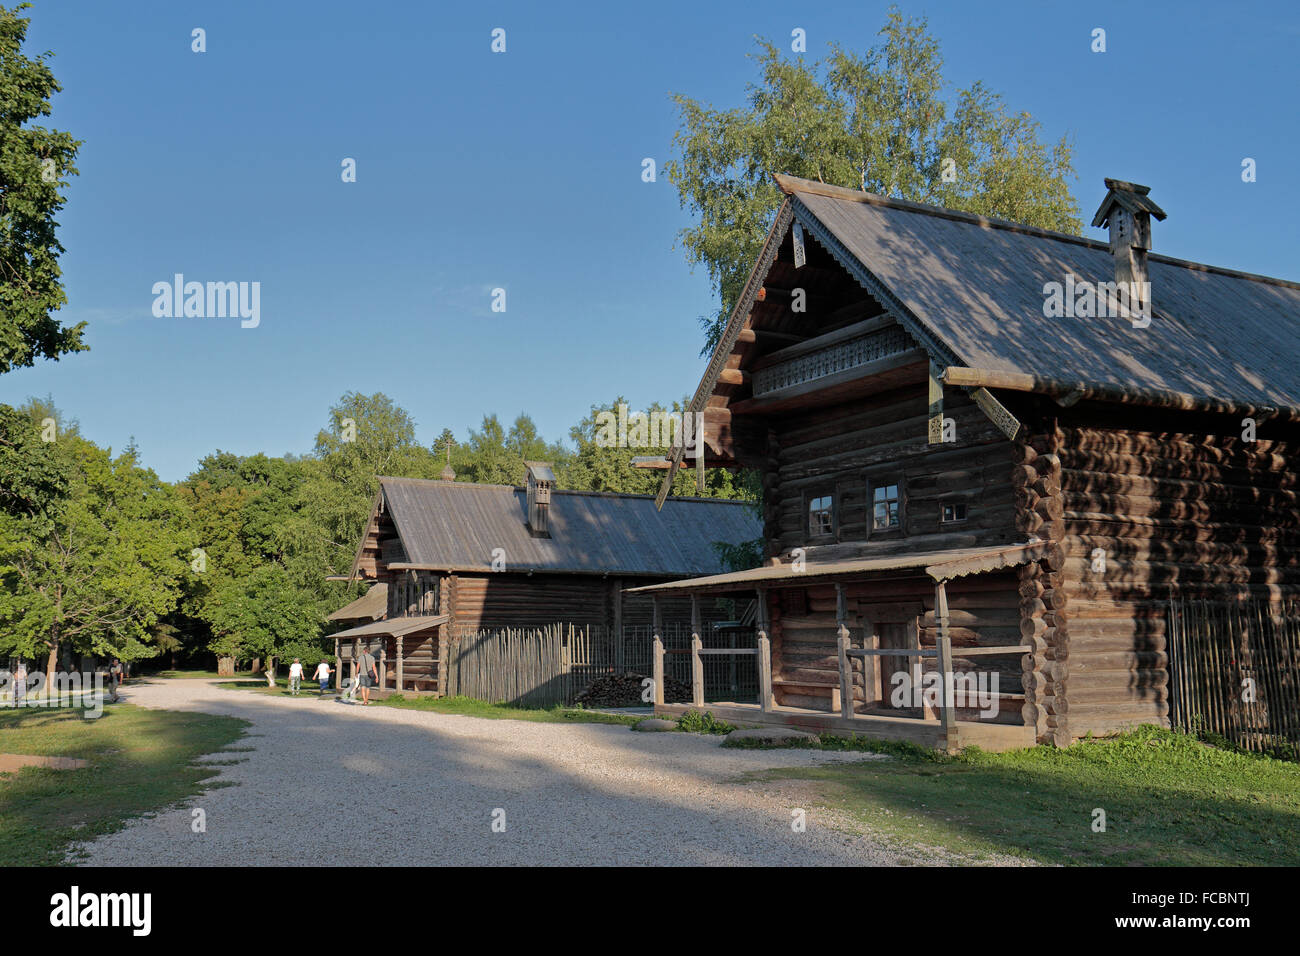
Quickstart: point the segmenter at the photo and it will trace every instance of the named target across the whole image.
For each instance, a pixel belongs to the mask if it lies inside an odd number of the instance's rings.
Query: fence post
[[[699,652],[702,648],[701,630],[698,594],[691,593],[691,621],[692,633],[691,637],[692,697],[693,704],[697,707],[702,707],[704,703],[704,680],[702,658]]]

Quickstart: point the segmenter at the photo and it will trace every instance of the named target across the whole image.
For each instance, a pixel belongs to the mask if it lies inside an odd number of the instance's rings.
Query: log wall
[[[770,557],[801,547],[827,552],[818,559],[831,559],[833,551],[859,555],[1009,543],[1014,537],[1014,507],[1007,476],[1012,454],[1004,437],[960,389],[946,389],[944,414],[955,423],[957,442],[932,445],[927,440],[928,400],[924,381],[855,401],[783,415],[770,421],[764,484],[765,539]],[[870,528],[869,479],[899,484],[902,497],[902,528],[886,531]],[[810,536],[806,506],[808,496],[834,492],[838,510],[836,534],[830,538]],[[969,515],[964,522],[940,523],[943,503],[965,503]]]
[[[1017,452],[1026,470],[1016,477],[1020,525],[1061,544],[1065,558],[1061,572],[1037,575],[1038,585],[1021,584],[1039,600],[1051,596],[1037,613],[1044,645],[1034,677],[1040,734],[1056,738],[1109,733],[1143,721],[1168,725],[1170,712],[1166,617],[1168,599],[1180,595],[1230,599],[1253,597],[1273,600],[1300,592],[1300,471],[1296,430],[1259,423],[1256,442],[1243,441],[1240,418],[1128,409],[1118,412],[1086,405],[1057,411]]]

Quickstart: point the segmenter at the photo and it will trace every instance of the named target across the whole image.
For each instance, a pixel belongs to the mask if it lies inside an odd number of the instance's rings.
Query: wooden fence
[[[1300,759],[1300,603],[1273,604],[1263,601],[1232,603],[1175,598],[1169,606],[1169,643],[1171,719],[1174,726],[1190,732],[1216,734],[1245,749]]]
[[[624,673],[652,674],[652,636],[648,627],[627,627],[617,634],[602,626],[556,623],[532,628],[462,629],[454,635],[448,649],[447,694],[530,707],[548,707],[569,704],[598,677]],[[704,672],[707,698],[741,701],[757,697],[757,675],[753,659],[733,658],[726,660],[709,658]],[[675,625],[664,628],[665,676],[691,685],[690,627]],[[731,630],[705,635],[705,646],[754,646],[753,631]]]

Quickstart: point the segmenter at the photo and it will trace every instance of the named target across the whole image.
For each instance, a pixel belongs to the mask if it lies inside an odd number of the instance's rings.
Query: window
[[[901,527],[901,519],[899,486],[895,484],[878,484],[872,488],[872,506],[873,520],[872,525],[874,530],[884,530],[897,528]]]
[[[947,523],[965,521],[968,516],[967,503],[956,502],[958,503],[945,503],[941,505],[941,523]]]
[[[808,530],[810,537],[827,536],[833,535],[835,530],[834,521],[834,495],[824,494],[809,498],[808,513]]]

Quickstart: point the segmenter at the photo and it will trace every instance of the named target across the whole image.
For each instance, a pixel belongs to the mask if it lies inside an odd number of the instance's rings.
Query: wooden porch
[[[657,595],[653,595],[653,672],[656,713],[668,715],[707,711],[729,723],[796,727],[809,731],[906,741],[951,752],[973,745],[996,752],[1035,745],[1036,729],[1023,718],[1024,695],[1018,685],[1012,694],[978,687],[977,673],[955,669],[945,568],[929,567],[933,579],[935,638],[932,646],[922,646],[915,621],[919,605],[900,645],[890,646],[881,640],[881,627],[869,620],[858,620],[859,641],[855,647],[844,582],[834,581],[837,629],[830,671],[802,671],[780,660],[775,678],[766,587],[758,587],[756,645],[748,648],[704,648],[701,636],[698,590],[691,590],[691,703],[664,702],[664,649]],[[757,657],[758,690],[756,702],[705,699],[705,662],[715,655],[751,655]],[[981,668],[979,661],[1030,656],[1034,648],[1026,642],[985,646],[964,646],[958,649],[964,668]],[[889,698],[901,678],[905,705]],[[823,707],[810,692],[822,694]]]

